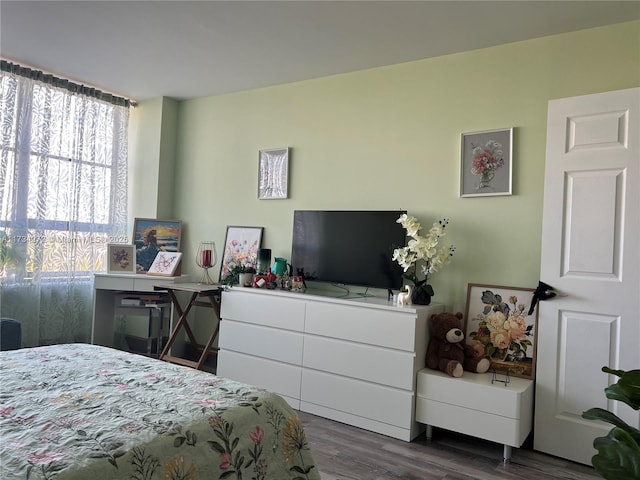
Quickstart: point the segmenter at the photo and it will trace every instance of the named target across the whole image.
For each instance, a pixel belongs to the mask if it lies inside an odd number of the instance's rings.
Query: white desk
[[[159,283],[170,284],[188,281],[188,275],[183,275],[179,277],[167,277],[149,276],[142,274],[117,274],[97,273],[94,277],[94,291],[91,342],[95,344],[112,347],[114,346],[114,320],[116,312],[116,299],[124,293],[153,294],[159,293],[153,287]],[[173,319],[173,306],[170,312],[171,330]]]

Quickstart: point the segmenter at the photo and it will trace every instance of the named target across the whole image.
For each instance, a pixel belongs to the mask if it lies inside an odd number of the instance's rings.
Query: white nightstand
[[[520,447],[531,431],[533,414],[534,381],[510,376],[510,383],[496,382],[492,383],[492,373],[476,374],[465,372],[461,378],[455,378],[436,370],[422,369],[417,374],[416,421],[427,425],[427,438],[431,438],[431,427],[437,427],[504,444],[504,462],[510,461],[512,447]],[[498,379],[504,379],[504,375],[498,375]]]

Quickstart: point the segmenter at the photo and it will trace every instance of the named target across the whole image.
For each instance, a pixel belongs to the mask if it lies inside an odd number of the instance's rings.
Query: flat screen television
[[[291,263],[294,274],[302,270],[306,280],[385,289],[398,290],[403,286],[402,269],[392,258],[394,249],[406,246],[406,230],[395,221],[406,211],[336,211],[294,210]]]

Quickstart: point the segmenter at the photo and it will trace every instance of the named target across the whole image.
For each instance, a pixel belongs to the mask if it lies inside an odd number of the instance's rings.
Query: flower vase
[[[486,170],[481,173],[479,182],[477,188],[476,186],[476,191],[480,191],[492,189],[490,183],[495,175],[495,171]]]
[[[427,290],[431,286],[423,285],[419,285],[421,286],[416,285],[411,292],[411,298],[412,304],[419,305],[430,305],[432,296]]]

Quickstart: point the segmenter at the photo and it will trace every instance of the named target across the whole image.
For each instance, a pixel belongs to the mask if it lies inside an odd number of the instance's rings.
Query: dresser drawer
[[[362,381],[311,370],[304,369],[302,375],[301,401],[310,403],[353,415],[371,419],[406,429],[411,429],[413,416],[413,394],[409,392]]]
[[[481,413],[474,410],[449,404],[426,399],[422,397],[416,397],[416,421],[431,426],[443,428],[452,431],[515,447],[520,447],[528,435],[531,429],[531,421],[509,418],[497,414]]]
[[[417,373],[417,395],[426,399],[470,409],[474,411],[500,415],[507,418],[518,419],[528,414],[532,408],[533,384],[531,380],[511,376],[508,386],[501,382],[491,383],[492,373],[478,374],[467,372],[460,378],[454,378],[440,371],[424,369]]]
[[[302,333],[243,323],[225,319],[220,322],[219,343],[221,349],[228,350],[287,363],[298,365],[302,364],[303,337]]]
[[[304,328],[305,306],[305,300],[288,298],[280,296],[270,296],[258,293],[242,292],[231,291],[222,292],[221,318],[234,320],[254,324],[302,332]]]
[[[306,335],[304,344],[303,367],[310,368],[373,382],[407,390],[413,389],[415,375],[414,364],[414,356],[410,353],[398,350],[385,349],[380,347],[325,338],[310,335]]]
[[[284,364],[235,352],[220,350],[218,354],[218,360],[217,375],[268,390],[285,397],[291,405],[298,409],[299,405],[301,377],[301,367]],[[292,404],[291,399],[297,401]]]
[[[319,302],[310,302],[307,307],[306,316],[305,332],[318,335],[408,351],[413,351],[415,347],[416,316],[415,312],[404,312],[400,310],[370,308]]]

